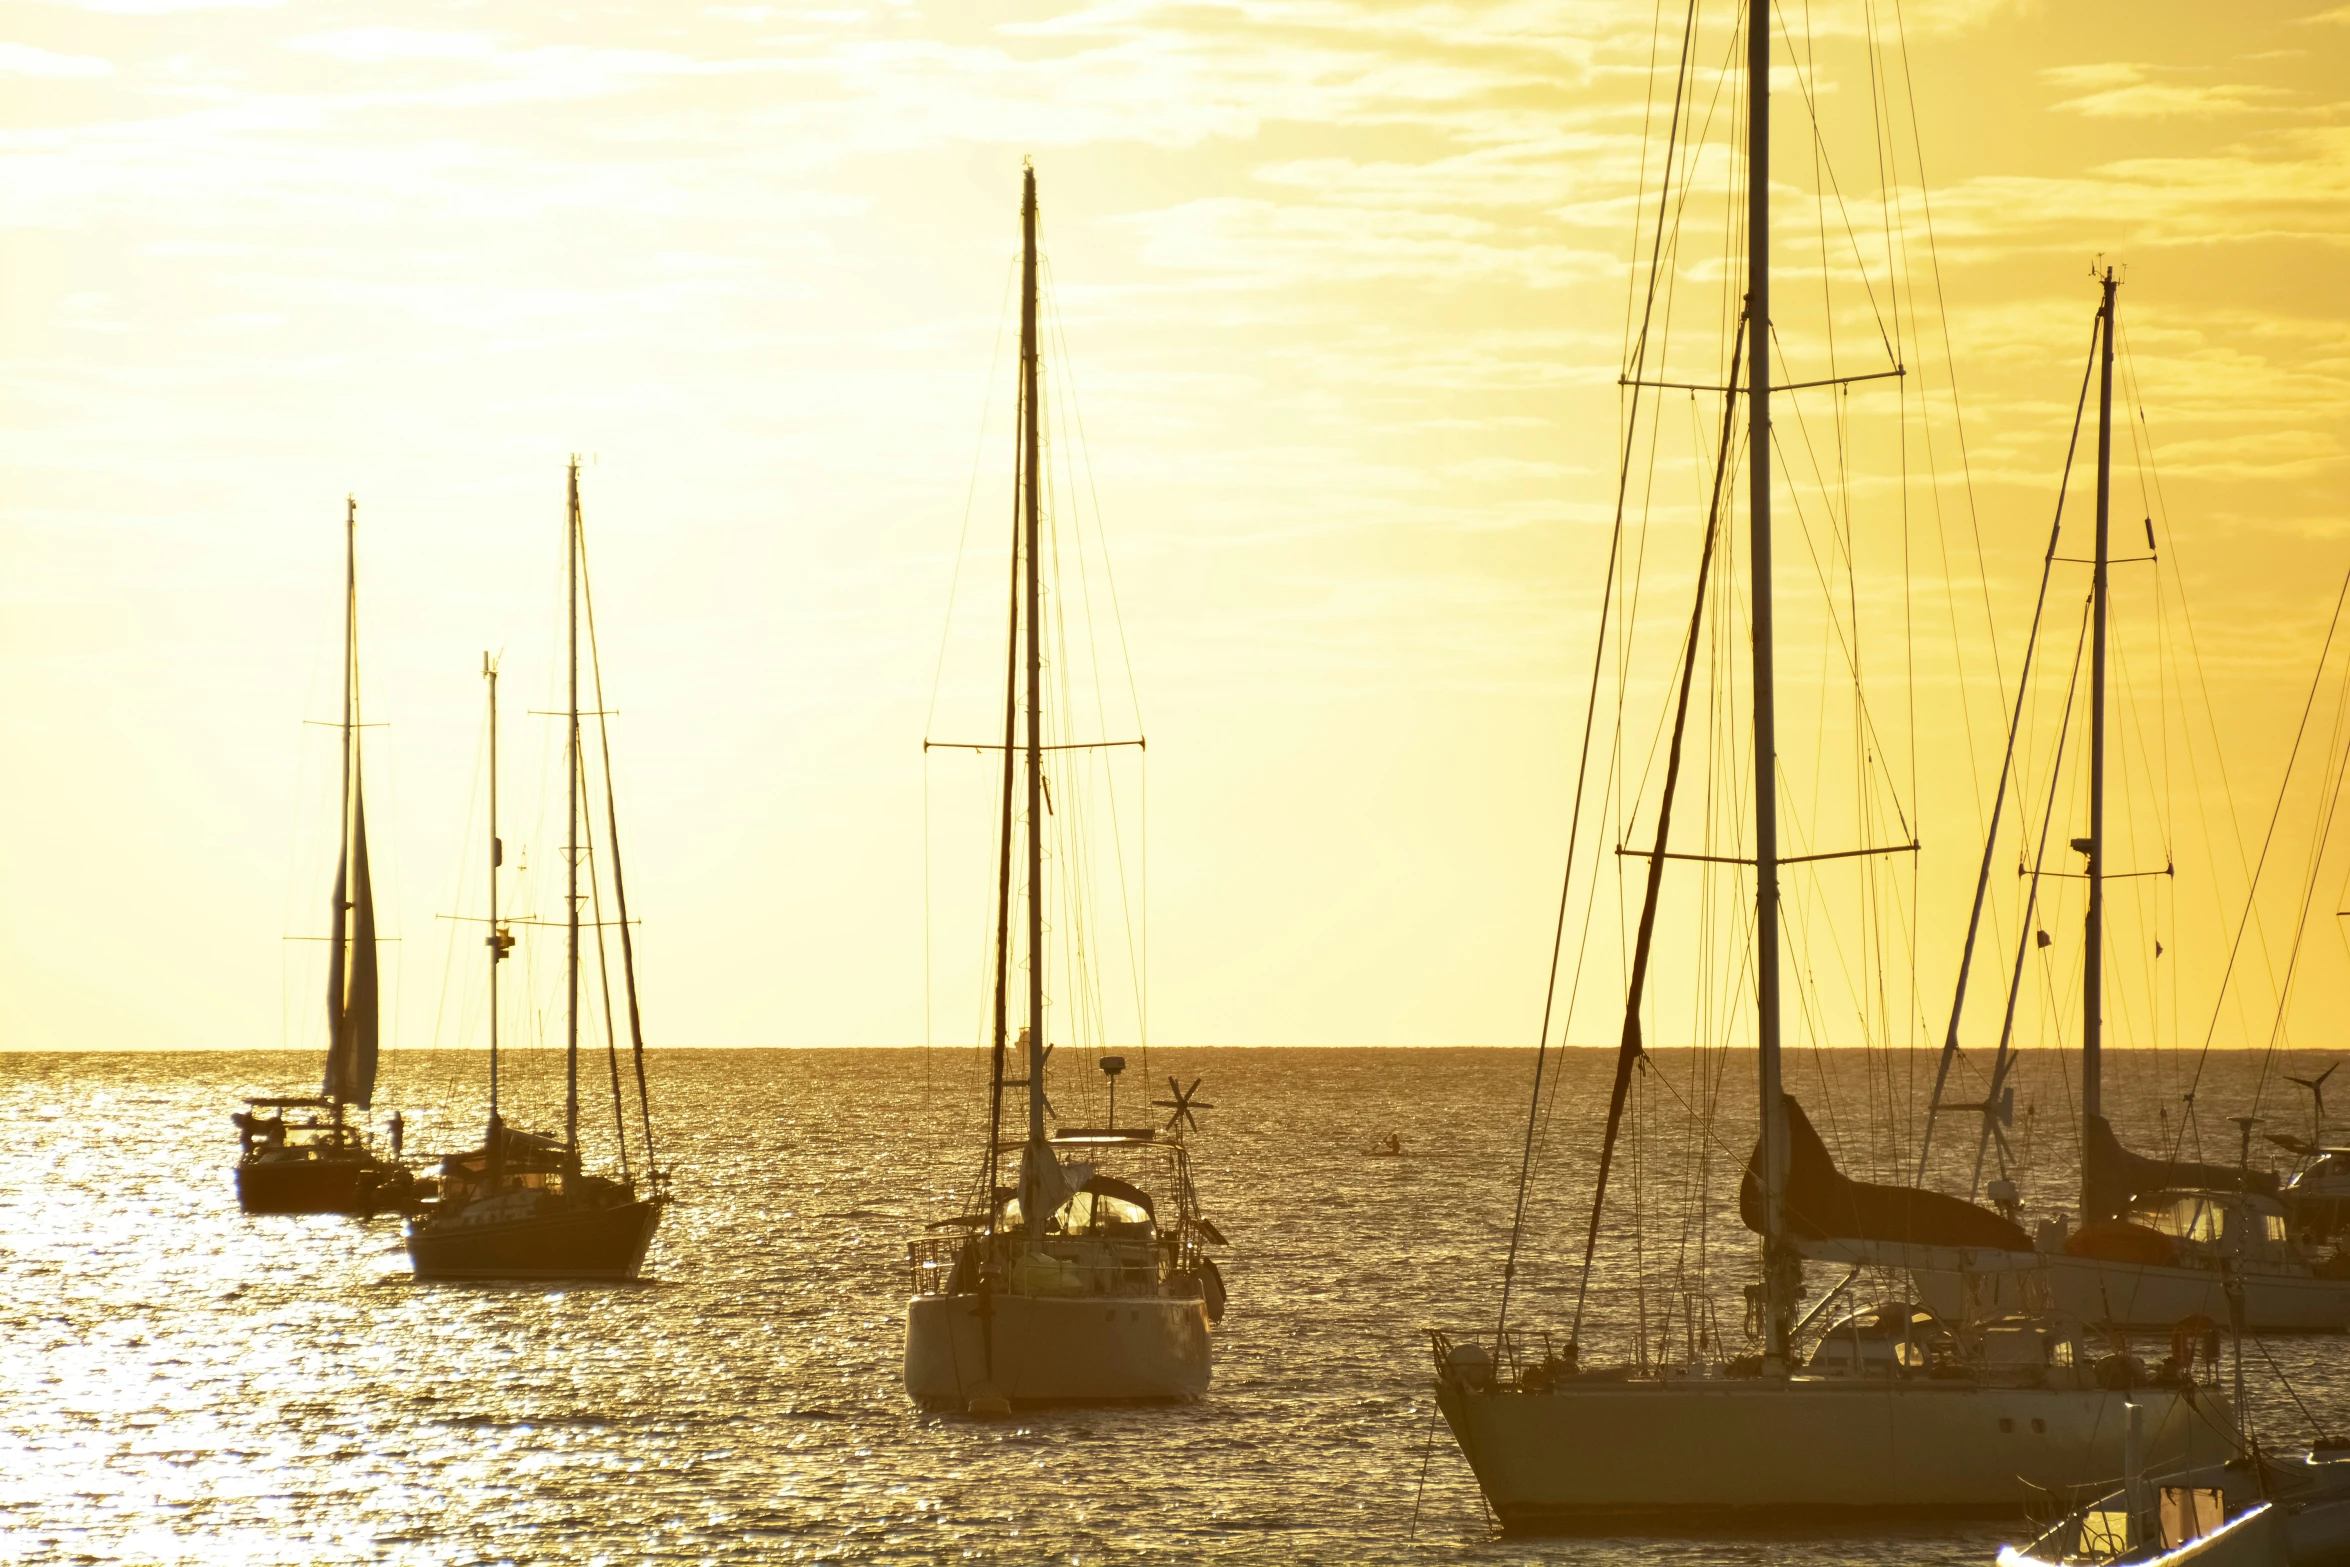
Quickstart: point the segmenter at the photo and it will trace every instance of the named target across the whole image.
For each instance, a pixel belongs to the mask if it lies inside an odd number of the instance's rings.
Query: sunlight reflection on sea
[[[896,1380],[905,1239],[948,1206],[969,1155],[970,1061],[958,1052],[662,1052],[654,1058],[656,1109],[679,1184],[640,1287],[426,1287],[411,1283],[394,1220],[241,1216],[232,1194],[229,1113],[241,1095],[303,1088],[311,1063],[286,1054],[0,1055],[0,1205],[11,1266],[0,1382],[0,1555],[36,1562],[919,1561],[1211,1562],[1988,1563],[2007,1529],[1983,1527],[1734,1541],[1497,1540],[1449,1434],[1431,1424],[1424,1326],[1490,1323],[1500,1274],[1530,1061],[1522,1051],[1154,1051],[1151,1071],[1206,1074],[1217,1109],[1196,1144],[1204,1205],[1234,1242],[1214,1391],[1197,1407],[1047,1412],[1000,1423],[918,1414]],[[1609,1060],[1577,1051],[1568,1066],[1517,1321],[1560,1327]],[[406,1110],[412,1151],[450,1149],[479,1129],[478,1057],[390,1055],[378,1112]],[[1690,1224],[1649,1156],[1640,1224],[1611,1224],[1594,1354],[1625,1353],[1629,1267],[1655,1269]],[[1789,1073],[1797,1093],[1839,1102],[1847,1136],[1896,1151],[1906,1135],[1859,1054]],[[2034,1059],[2019,1080],[2040,1139],[2027,1189],[2059,1194],[2070,1178],[2067,1101],[2053,1061]],[[2330,1339],[2271,1346],[2322,1418],[2333,1418],[2345,1345]],[[2153,1126],[2164,1074],[2125,1055],[2114,1068],[2125,1133]],[[2231,1113],[2249,1096],[2255,1057],[2216,1057],[2202,1099]],[[1717,1294],[1734,1296],[1750,1253],[1733,1219],[1713,1230]],[[1751,1134],[1734,1061],[1715,1138],[1739,1150]],[[2256,1394],[2261,1419],[2281,1437],[2303,1424],[2279,1393]],[[1374,1158],[1370,1144],[1393,1132],[1407,1156]]]

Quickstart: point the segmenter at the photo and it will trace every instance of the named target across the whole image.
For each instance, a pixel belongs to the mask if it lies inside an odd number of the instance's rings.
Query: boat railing
[[[1116,1239],[1086,1236],[1050,1237],[1035,1245],[1016,1235],[984,1236],[951,1234],[920,1237],[908,1243],[909,1286],[914,1295],[964,1293],[977,1288],[983,1273],[1008,1293],[1062,1296],[1105,1296],[1161,1293],[1196,1265],[1196,1246],[1186,1238]]]
[[[961,1235],[924,1236],[908,1243],[911,1292],[916,1295],[938,1295],[952,1292],[950,1285],[956,1265],[964,1255],[970,1244],[969,1238]]]
[[[1546,1329],[1512,1329],[1502,1332],[1491,1348],[1481,1340],[1457,1339],[1441,1329],[1429,1328],[1430,1346],[1438,1377],[1476,1392],[1549,1392],[1561,1381],[1579,1376],[1577,1347],[1571,1342],[1562,1342]]]

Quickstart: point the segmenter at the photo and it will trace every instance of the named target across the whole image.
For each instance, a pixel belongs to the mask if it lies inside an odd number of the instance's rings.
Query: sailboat
[[[378,953],[364,806],[358,707],[354,498],[346,502],[346,572],[338,866],[331,900],[328,996],[329,1039],[322,1088],[316,1096],[250,1097],[232,1119],[241,1140],[235,1179],[240,1205],[246,1212],[365,1214],[401,1208],[413,1199],[414,1175],[400,1160],[401,1123],[394,1119],[392,1156],[379,1156],[348,1112],[371,1110],[378,1067]]]
[[[2331,1449],[2269,1454],[2254,1451],[2232,1461],[2180,1467],[2156,1467],[2134,1452],[2126,1457],[2119,1487],[2099,1488],[2024,1546],[2005,1546],[1997,1556],[1998,1567],[2299,1567],[2350,1560],[2350,1461]]]
[[[2024,1547],[2004,1546],[1997,1567],[2295,1567],[2350,1560],[2350,1462],[2337,1447],[2324,1445],[2272,1455],[2242,1425],[2232,1434],[2239,1457],[2169,1468],[2148,1463],[2143,1436],[2143,1411],[2134,1403],[2127,1407],[2127,1437],[2119,1485],[2097,1484]],[[2244,1291],[2230,1290],[2236,1409],[2244,1412]]]
[[[2116,1474],[2123,1456],[2125,1398],[2142,1405],[2146,1448],[2160,1462],[2224,1457],[2225,1396],[2175,1371],[2156,1384],[2125,1358],[2118,1365],[2072,1323],[2043,1317],[1946,1324],[1906,1303],[1845,1319],[1802,1356],[1799,1336],[1836,1296],[1833,1291],[1801,1319],[1803,1239],[1857,1232],[1873,1240],[2003,1257],[2030,1253],[2030,1241],[2004,1217],[1939,1194],[1851,1180],[1838,1171],[1781,1078],[1781,867],[1809,857],[1782,851],[1774,641],[1770,103],[1773,8],[1750,0],[1744,12],[1746,298],[1730,360],[1714,481],[1669,726],[1653,843],[1624,853],[1645,863],[1646,890],[1629,944],[1628,995],[1584,1263],[1587,1284],[1628,1086],[1645,1054],[1641,1019],[1665,861],[1731,857],[1671,853],[1668,834],[1731,458],[1738,393],[1747,399],[1749,669],[1751,852],[1732,861],[1752,869],[1755,900],[1747,942],[1760,1136],[1741,1183],[1741,1213],[1760,1238],[1759,1277],[1747,1290],[1760,1352],[1727,1362],[1586,1366],[1576,1342],[1539,1348],[1509,1328],[1508,1290],[1518,1262],[1514,1237],[1500,1320],[1490,1340],[1431,1331],[1438,1405],[1500,1523],[1509,1530],[1651,1529],[1670,1532],[1759,1522],[2019,1512],[2026,1483],[2053,1489]]]
[[[1206,1249],[1224,1239],[1200,1209],[1183,1131],[1204,1103],[1171,1079],[1167,1127],[1117,1125],[1115,1086],[1125,1058],[1107,1055],[1099,1063],[1112,1084],[1108,1125],[1056,1128],[1046,1098],[1044,833],[1047,804],[1041,565],[1043,556],[1036,179],[1029,166],[1023,175],[1020,425],[1009,663],[1024,674],[1007,685],[1003,732],[989,1132],[976,1204],[909,1245],[913,1295],[907,1309],[902,1378],[909,1396],[923,1407],[999,1415],[1018,1405],[1191,1400],[1206,1393],[1211,1376],[1211,1328],[1224,1312],[1224,1284]],[[1026,1025],[1009,1038],[1014,843],[1025,836]],[[1025,1125],[1013,1135],[1004,1128],[1007,1088],[1025,1094]]]
[[[580,1138],[582,864],[590,862],[592,827],[582,809],[587,777],[580,719],[580,613],[585,599],[593,647],[592,599],[587,593],[577,459],[569,467],[566,553],[568,686],[565,755],[567,769],[566,864],[566,1108],[561,1139],[510,1124],[501,1101],[497,973],[516,943],[511,922],[500,920],[498,892],[503,853],[497,818],[497,664],[485,653],[483,663],[488,705],[489,823],[487,855],[490,1028],[488,1119],[481,1146],[442,1160],[436,1195],[410,1220],[407,1242],[416,1278],[426,1280],[573,1279],[619,1281],[638,1277],[668,1197],[666,1176],[655,1159],[633,959],[613,802],[608,739],[602,750],[610,860],[638,1099],[646,1190],[641,1191],[633,1171],[609,994],[605,1004],[616,1144],[622,1168],[617,1178],[584,1169]],[[599,662],[595,711],[603,734]]]
[[[2106,741],[2107,730],[2112,406],[2119,279],[2110,267],[2101,276],[2095,353],[2099,385],[2095,533],[2090,599],[2089,834],[2069,844],[2084,860],[2087,895],[2082,962],[2081,1144],[2077,1226],[2064,1214],[2040,1226],[2035,1255],[1985,1266],[1921,1267],[1916,1278],[1920,1297],[1943,1314],[2017,1308],[2037,1291],[2058,1311],[2117,1330],[2166,1331],[2185,1320],[2226,1320],[2231,1289],[2241,1285],[2246,1329],[2253,1332],[2334,1332],[2350,1329],[2350,1259],[2324,1255],[2298,1233],[2274,1174],[2250,1167],[2248,1120],[2243,1153],[2235,1166],[2140,1155],[2121,1143],[2103,1109],[2105,883],[2108,879]],[[2003,1103],[2014,1057],[2004,1034],[1982,1110]],[[1938,1072],[1936,1110],[1955,1050],[1955,1025]]]

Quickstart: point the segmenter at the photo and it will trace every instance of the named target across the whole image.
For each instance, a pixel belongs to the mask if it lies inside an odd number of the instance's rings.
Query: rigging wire
[[[2341,619],[2345,602],[2350,599],[2350,575],[2346,575],[2328,624],[2326,636],[2296,728],[2276,800],[2253,871],[2244,909],[2220,977],[2218,994],[2214,997],[2212,1017],[2190,1081],[2198,1086],[2215,1038],[2223,1004],[2231,983],[2247,926],[2252,922],[2259,884],[2285,807],[2291,780]]]
[[[649,1179],[658,1187],[663,1174],[658,1162],[651,1120],[643,1035],[619,839],[609,732],[610,712],[601,681],[600,657],[584,523],[575,518],[581,598],[585,614],[593,695],[607,811],[607,840],[622,955],[623,979],[628,1006],[634,1070],[640,1110],[644,1155]],[[622,1094],[618,1078],[616,1045],[613,1041],[613,1094],[616,1119],[623,1119]],[[581,800],[590,799],[585,777],[584,746],[573,746],[581,773]],[[604,988],[608,1042],[613,1028],[608,977]],[[602,960],[603,922],[598,918],[599,964]],[[592,803],[583,829],[592,836]],[[621,1135],[621,1156],[626,1169],[626,1137]],[[594,893],[594,859],[590,856],[591,897]]]
[[[1998,785],[1995,789],[1979,874],[1954,992],[1950,1016],[1919,1151],[1917,1180],[1922,1184],[1927,1172],[1933,1133],[1951,1064],[1959,1052],[1959,1028],[1997,841],[1998,824],[2009,788],[2017,739],[2023,727],[2023,713],[2061,530],[2061,520],[2085,415],[2086,397],[2095,368],[2098,326],[2093,326],[2071,433],[2061,474],[2041,578],[2025,645],[2014,710],[2004,748]]]
[[[1631,391],[1622,446],[1616,505],[1603,584],[1603,595],[1594,636],[1594,658],[1570,818],[1569,839],[1545,995],[1528,1120],[1496,1327],[1497,1356],[1506,1339],[1510,1295],[1523,1236],[1547,1057],[1569,897],[1580,836],[1602,664],[1608,643],[1607,629],[1624,532],[1624,513],[1640,398],[1637,385]],[[1640,332],[1627,369],[1635,382],[1643,365],[1661,270],[1666,191],[1660,188],[1655,239],[1651,247],[1650,281]],[[1695,36],[1696,0],[1688,0],[1680,68],[1676,71],[1674,100],[1665,161],[1669,168],[1679,129],[1684,81]]]
[[[1637,639],[1647,638],[1641,615],[1648,549],[1664,497],[1658,488],[1661,441],[1672,423],[1661,403],[1644,409],[1642,389],[1627,385],[1622,401],[1619,473],[1569,823],[1568,859],[1561,881],[1530,1102],[1497,1325],[1497,1340],[1507,1341],[1514,1285],[1524,1260],[1533,1208],[1531,1185],[1562,1095],[1572,1086],[1547,1054],[1554,1040],[1563,1047],[1573,1028],[1580,986],[1596,935],[1597,899],[1608,876],[1604,862],[1582,852],[1581,837],[1613,823],[1619,841],[1629,842],[1649,776],[1663,760],[1667,730],[1662,720],[1647,738],[1646,756],[1626,743]],[[1903,389],[1901,421],[1902,539],[1898,545],[1905,581],[1897,613],[1905,652],[1907,745],[1887,748],[1862,679],[1864,652],[1882,658],[1877,620],[1864,622],[1854,456],[1853,405],[1848,391],[1837,390],[1823,420],[1799,398],[1790,403],[1814,472],[1798,488],[1797,512],[1811,544],[1815,581],[1829,596],[1830,611],[1819,626],[1825,662],[1834,663],[1841,648],[1842,681],[1822,676],[1823,713],[1833,708],[1829,698],[1851,682],[1850,750],[1854,804],[1864,827],[1882,827],[1888,815],[1907,827],[1919,808],[1916,622],[1907,576],[1914,551],[1908,485],[1913,482],[1907,387]],[[1686,8],[1671,93],[1664,92],[1663,2],[1659,0],[1651,49],[1651,89],[1641,155],[1642,187],[1651,166],[1661,170],[1653,214],[1642,201],[1627,278],[1627,309],[1623,359],[1626,383],[1662,375],[1673,324],[1684,227],[1692,212],[1704,132],[1710,131],[1729,70],[1714,73],[1711,98],[1699,90],[1694,71],[1702,50],[1695,0]],[[1703,1171],[1720,1141],[1714,1120],[1731,1051],[1749,1022],[1733,1003],[1716,1012],[1737,990],[1715,991],[1717,984],[1751,982],[1751,954],[1737,947],[1733,927],[1752,940],[1752,910],[1725,918],[1714,902],[1750,872],[1736,877],[1705,877],[1699,883],[1700,920],[1693,936],[1698,972],[1689,996],[1699,1016],[1685,1095],[1672,1072],[1653,1071],[1690,1119],[1667,1130],[1634,1106],[1635,1170],[1646,1170],[1646,1138],[1659,1134],[1696,1139],[1697,1158],[1674,1161],[1669,1183],[1686,1191],[1690,1170]],[[1857,948],[1849,951],[1827,930],[1862,1040],[1874,1048],[1890,1048],[1908,1033],[1926,1034],[1915,971],[1919,928],[1919,880],[1910,866],[1864,866],[1856,894],[1865,914]],[[1858,220],[1837,179],[1820,117],[1815,57],[1808,54],[1796,63],[1804,106],[1811,115],[1815,179],[1826,186],[1813,216],[1824,256],[1837,236],[1827,233],[1827,202],[1836,201],[1840,226],[1859,266],[1880,343],[1896,365],[1904,361],[1913,331],[1905,306],[1909,290],[1899,286],[1910,251],[1894,247],[1891,201],[1899,199],[1898,178],[1884,178],[1888,293],[1879,286],[1858,237]],[[1728,781],[1743,767],[1729,725],[1727,694],[1735,689],[1730,648],[1718,632],[1703,647],[1685,646],[1688,659],[1707,658],[1712,685],[1700,724],[1716,762],[1694,807],[1711,850],[1741,839]],[[1682,1207],[1682,1241],[1656,1281],[1646,1281],[1644,1264],[1636,1266],[1636,1290],[1665,1284],[1684,1292],[1694,1275],[1701,1294],[1707,1278],[1705,1237],[1709,1206],[1700,1200]],[[1871,123],[1881,172],[1900,160],[1890,128],[1900,109],[1893,87],[1889,43],[1871,10]],[[1884,1121],[1889,1129],[1904,1100],[1899,1063],[1871,1058],[1867,1080],[1872,1122]],[[1821,980],[1834,978],[1800,962],[1799,995],[1814,1046],[1826,1044],[1829,1030],[1821,1011]],[[1667,1304],[1654,1320],[1665,1344],[1675,1324],[1699,1343],[1715,1329],[1699,1325],[1697,1309]],[[1563,941],[1579,874],[1586,876],[1583,923],[1573,966],[1567,965]],[[1722,205],[1725,249],[1736,258],[1745,204],[1734,198],[1742,172],[1732,170],[1732,197]],[[1817,488],[1826,501],[1826,539],[1814,538],[1800,491],[1807,485]],[[1631,930],[1629,868],[1618,865],[1615,877],[1619,922],[1627,936]],[[1792,802],[1802,759],[1793,768],[1769,763],[1773,792]],[[1815,877],[1807,881],[1802,919],[1806,927],[1826,911],[1825,891]],[[1920,383],[1916,415],[1928,428],[1924,449],[1930,483],[1933,463],[1929,388]],[[1906,950],[1913,972],[1904,998],[1882,966]],[[1659,160],[1651,150],[1655,111],[1670,101],[1666,155]],[[1606,736],[1597,718],[1600,684],[1612,674],[1614,704]],[[1732,258],[1720,308],[1727,318],[1736,308],[1739,262]],[[1947,588],[1951,548],[1937,487],[1935,514]],[[1721,625],[1744,607],[1738,584],[1723,583]],[[1831,298],[1827,348],[1831,370],[1844,369]],[[1816,765],[1808,788],[1816,803],[1826,798],[1832,769]],[[1989,622],[1989,592],[1978,517],[1976,521],[1976,558]],[[1668,1187],[1651,1194],[1645,1175],[1636,1177],[1636,1203],[1663,1197]],[[1921,1073],[1913,1060],[1906,1102],[1914,1102]],[[1956,643],[1957,594],[1946,593]],[[1744,34],[1742,22],[1730,32],[1733,58]],[[1629,941],[1619,945],[1619,962],[1633,962]],[[1646,456],[1641,486],[1635,489],[1633,468]],[[1948,382],[1952,408],[1959,406],[1955,373]],[[1787,351],[1773,331],[1772,350],[1784,360]],[[1652,1346],[1649,1332],[1640,1336],[1644,1357]],[[1967,503],[1973,514],[1971,471],[1967,477]],[[1998,930],[2006,921],[1994,911],[1989,922]],[[1942,329],[1947,347],[1950,329],[1945,311]],[[1907,105],[1915,135],[1916,106]],[[1733,107],[1731,120],[1740,120],[1744,108]],[[1909,758],[1905,777],[1901,765],[1903,749]],[[1636,1309],[1648,1312],[1644,1293]],[[1978,817],[1983,806],[1977,783]],[[1604,744],[1606,757],[1592,754]]]

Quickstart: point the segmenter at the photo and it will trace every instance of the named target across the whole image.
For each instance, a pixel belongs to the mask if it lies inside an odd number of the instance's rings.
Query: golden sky
[[[0,1043],[16,1049],[311,1044],[321,1009],[283,939],[322,926],[332,718],[343,496],[359,497],[371,797],[404,1046],[471,1041],[442,998],[447,913],[470,897],[482,649],[506,650],[510,844],[554,843],[532,794],[543,764],[565,454],[581,452],[651,1036],[656,1045],[902,1044],[973,1037],[962,976],[924,1004],[925,901],[966,911],[980,895],[963,821],[926,808],[922,737],[977,450],[976,539],[1007,514],[1009,360],[996,359],[1023,155],[1039,167],[1052,280],[1149,737],[1150,968],[1153,1037],[1168,1044],[1526,1044],[1534,1037],[1616,461],[1617,393],[1655,18],[1652,5],[1236,3],[760,5],[0,0]],[[2093,310],[2092,256],[2125,265],[2124,324],[2234,817],[2256,849],[2350,545],[2350,6],[1916,1],[1810,6],[1822,116],[1868,112],[1856,32],[1891,29],[1935,225],[1920,384],[1961,392],[1967,460],[1940,454],[1952,549],[1969,479],[2003,666],[2013,676]],[[1916,729],[1918,988],[1946,998],[1995,749],[1928,680]],[[2179,1016],[2209,1011],[2245,851],[2177,831]],[[2310,1047],[2350,987],[2332,864],[2299,984]],[[1788,212],[1816,188],[1787,74],[1779,99]],[[2280,826],[2277,872],[2299,896],[2315,797]],[[1883,189],[1846,127],[1837,143],[1842,196],[1865,206]],[[2273,988],[2221,1040],[2263,1039]],[[1613,1042],[1605,1006],[1578,1014],[1578,1042]]]

